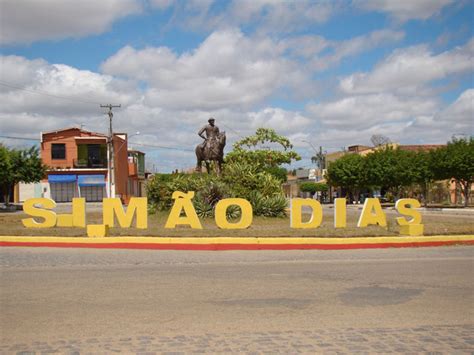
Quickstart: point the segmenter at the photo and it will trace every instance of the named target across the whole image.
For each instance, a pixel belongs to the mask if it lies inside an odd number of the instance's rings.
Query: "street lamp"
[[[316,160],[318,156],[318,151],[314,145],[309,141],[302,139],[301,141],[310,145],[311,148],[313,148],[314,154],[314,158],[315,158],[314,160]],[[313,158],[312,156],[311,158],[311,162],[313,162]]]
[[[127,140],[123,142],[117,151],[117,155],[118,154],[125,144],[125,143],[129,141],[131,137],[137,136],[141,134],[140,133],[138,130],[137,132],[127,137]]]
[[[306,140],[302,140],[302,142],[304,142],[310,145],[311,146],[315,153],[316,154],[317,154],[317,150],[311,142]]]
[[[310,145],[314,152],[315,156],[310,159],[313,161],[318,162],[319,170],[319,176],[322,177],[322,170],[325,169],[325,154],[323,154],[322,147],[321,145],[319,148],[319,152],[311,142],[306,140],[302,140],[302,142],[304,142]]]

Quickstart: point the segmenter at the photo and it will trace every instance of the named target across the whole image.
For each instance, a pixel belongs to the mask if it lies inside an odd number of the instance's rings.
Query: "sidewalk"
[[[447,236],[397,237],[373,237],[351,238],[266,238],[262,237],[238,238],[221,237],[205,238],[155,237],[110,237],[100,238],[64,237],[0,236],[0,247],[44,247],[77,248],[126,249],[190,250],[300,250],[305,249],[328,250],[355,249],[389,248],[445,246],[450,245],[474,245],[474,235],[445,235]]]

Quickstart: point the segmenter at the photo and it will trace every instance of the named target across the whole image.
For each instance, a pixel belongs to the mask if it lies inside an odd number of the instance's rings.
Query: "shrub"
[[[249,200],[249,194],[254,191],[258,191],[265,196],[270,196],[276,194],[282,194],[281,186],[281,182],[271,174],[263,171],[258,171],[257,167],[245,162],[240,162],[236,163],[230,163],[226,164],[222,177],[222,180],[229,188],[233,197],[245,198],[245,199]]]
[[[253,209],[253,213],[255,216],[276,217],[281,217],[285,216],[285,210],[287,206],[287,202],[285,197],[281,194],[277,194],[270,196],[265,196],[258,191],[254,191],[249,194],[249,201],[251,204]]]
[[[172,195],[174,191],[195,191],[196,195],[193,200],[193,204],[199,217],[204,218],[213,217],[215,206],[220,199],[235,197],[247,199],[252,205],[254,215],[272,217],[284,216],[287,202],[281,190],[280,181],[272,175],[266,172],[256,172],[252,165],[237,163],[228,165],[222,177],[205,174],[194,174],[156,175],[149,183],[147,187],[150,210],[169,210],[173,205]],[[238,218],[241,214],[239,206],[230,206],[227,210],[227,218],[232,219]]]
[[[279,167],[270,167],[264,170],[267,172],[282,182],[282,183],[287,182],[287,178],[288,172],[285,168]]]

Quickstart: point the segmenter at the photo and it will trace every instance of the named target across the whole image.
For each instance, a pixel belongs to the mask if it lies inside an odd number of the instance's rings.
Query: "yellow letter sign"
[[[365,227],[369,225],[378,225],[382,227],[387,227],[386,217],[381,207],[379,199],[375,198],[366,198],[364,204],[363,209],[358,222],[357,227]],[[371,212],[374,211],[374,213]]]
[[[57,222],[56,226],[61,227],[79,227],[86,228],[86,214],[85,210],[86,206],[85,198],[72,198],[72,214],[57,214]]]
[[[119,225],[123,228],[127,228],[131,227],[134,215],[136,215],[136,227],[140,229],[147,229],[147,198],[143,197],[138,198],[136,197],[132,197],[128,205],[126,213],[124,211],[120,198],[103,198],[103,224],[113,228],[114,224],[114,216],[116,217]]]
[[[218,227],[222,229],[246,229],[251,225],[253,216],[253,212],[251,204],[247,200],[240,198],[221,199],[216,205],[215,210],[215,221]],[[227,208],[232,205],[236,205],[240,207],[241,211],[241,217],[239,222],[233,223],[228,222],[226,216]]]
[[[410,199],[400,199],[396,201],[395,208],[400,214],[408,216],[413,218],[411,220],[407,220],[402,217],[397,217],[396,220],[400,226],[405,225],[412,225],[410,224],[416,225],[421,224],[422,216],[421,218],[421,213],[412,208],[420,208],[421,206],[419,201],[415,199]]]
[[[291,228],[300,229],[304,229],[315,228],[319,227],[322,221],[322,213],[323,213],[321,205],[318,200],[297,198],[291,200],[290,215],[290,224]],[[310,207],[312,210],[311,219],[307,222],[302,222],[302,207],[305,206]]]
[[[346,200],[346,198],[336,198],[334,201],[334,227],[337,228],[345,228],[347,223]]]
[[[168,217],[168,219],[165,225],[165,228],[174,228],[178,225],[190,225],[194,229],[202,229],[202,226],[197,215],[193,205],[191,201],[195,193],[193,192],[184,193],[179,191],[175,191],[172,196],[175,201],[173,206]],[[181,211],[184,210],[185,216],[181,217]]]
[[[25,201],[23,205],[23,211],[30,216],[43,218],[45,220],[41,223],[39,223],[32,218],[22,219],[23,225],[28,228],[50,228],[55,226],[57,218],[55,211],[49,211],[57,206],[54,200],[46,198],[33,198]],[[35,207],[35,205],[42,205],[42,208]]]

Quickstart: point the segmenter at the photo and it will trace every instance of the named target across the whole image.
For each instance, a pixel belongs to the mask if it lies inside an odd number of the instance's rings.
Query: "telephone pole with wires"
[[[108,197],[111,198],[115,197],[115,164],[114,160],[115,156],[114,154],[113,135],[113,128],[112,123],[113,115],[112,108],[121,108],[121,105],[111,105],[113,104],[103,105],[101,103],[100,107],[109,109],[107,113],[109,117],[109,131],[107,144],[108,146],[107,153],[108,165]]]

